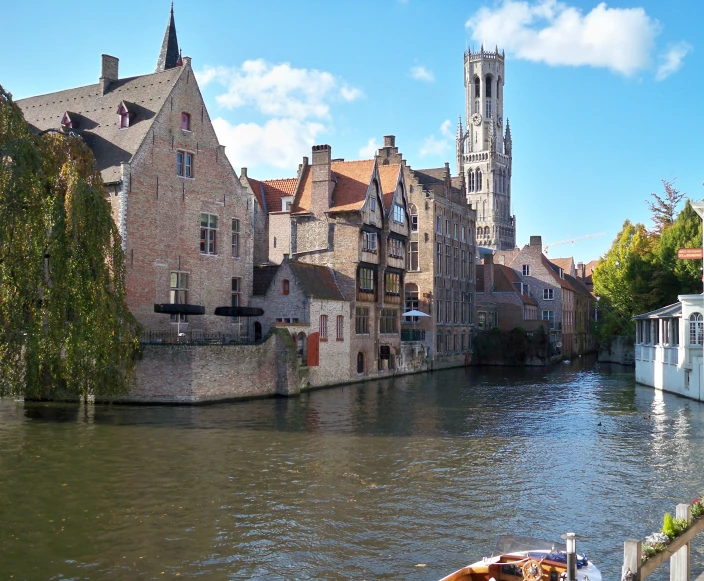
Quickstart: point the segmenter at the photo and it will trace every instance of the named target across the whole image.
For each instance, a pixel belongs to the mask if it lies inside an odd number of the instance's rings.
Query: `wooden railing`
[[[670,560],[670,581],[690,581],[690,570],[691,542],[693,538],[704,530],[704,517],[692,522],[691,505],[687,504],[679,504],[676,508],[675,518],[686,520],[690,525],[686,531],[676,538],[661,552],[649,558],[645,562],[641,562],[642,541],[638,540],[625,540],[624,545],[624,562],[622,570],[622,581],[642,581],[650,575],[664,563]]]

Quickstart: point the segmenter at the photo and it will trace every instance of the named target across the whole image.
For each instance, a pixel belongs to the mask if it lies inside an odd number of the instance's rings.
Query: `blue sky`
[[[505,116],[510,120],[513,138],[512,212],[517,216],[517,243],[523,246],[530,235],[541,234],[545,244],[606,232],[601,236],[550,249],[550,257],[570,256],[586,261],[604,254],[626,218],[650,225],[646,197],[662,190],[661,179],[676,180],[676,186],[694,200],[703,198],[700,137],[704,132],[701,105],[703,64],[697,34],[704,19],[704,2],[634,0],[613,2],[536,0],[475,1],[369,0],[342,1],[240,0],[236,2],[177,0],[175,6],[177,32],[184,56],[191,56],[212,119],[234,167],[248,166],[251,176],[263,179],[294,176],[299,162],[314,143],[330,143],[335,158],[363,159],[391,133],[412,168],[438,167],[448,160],[455,169],[454,137],[458,116],[464,114],[463,50],[482,44],[506,50]],[[98,82],[101,52],[120,57],[120,77],[153,72],[168,16],[169,2],[123,0],[119,4],[90,1],[63,3],[26,0],[3,5],[3,57],[0,61],[0,83],[17,98]]]

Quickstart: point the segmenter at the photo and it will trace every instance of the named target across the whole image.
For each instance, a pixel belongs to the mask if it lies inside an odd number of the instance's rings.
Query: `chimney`
[[[288,253],[284,253],[283,256],[283,260],[284,262],[289,261],[290,254]]]
[[[313,214],[321,217],[326,212],[330,209],[333,185],[331,170],[331,147],[326,144],[324,145],[314,145],[312,148],[312,161],[311,166],[312,176],[311,207],[310,209]]]
[[[100,91],[100,95],[105,95],[109,87],[112,82],[118,80],[118,73],[119,59],[115,57],[106,54],[102,54],[102,58],[101,75],[99,79]]]
[[[489,253],[484,255],[484,292],[487,293],[492,292],[494,284],[494,271],[493,254]]]
[[[387,135],[389,136],[384,136],[384,147],[395,147],[395,136],[393,135]]]
[[[535,246],[539,247],[541,252],[542,252],[542,237],[540,236],[530,236],[530,243],[529,243],[531,247],[535,247]]]
[[[247,167],[242,167],[241,170],[241,177],[247,177]]]
[[[576,266],[577,273],[577,277],[583,280],[586,278],[585,267],[584,263],[582,262],[578,262]]]

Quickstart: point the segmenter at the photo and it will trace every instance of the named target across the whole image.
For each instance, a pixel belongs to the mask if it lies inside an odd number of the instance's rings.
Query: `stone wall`
[[[265,341],[256,345],[203,345],[147,344],[142,346],[142,357],[137,363],[135,371],[135,386],[128,396],[101,400],[137,403],[200,403],[280,395],[296,395],[300,391],[295,347],[289,333],[284,330],[275,330]]]
[[[629,336],[614,337],[608,345],[602,345],[599,350],[598,361],[603,362],[608,362],[617,363],[625,365],[635,365],[635,347],[634,338]]]

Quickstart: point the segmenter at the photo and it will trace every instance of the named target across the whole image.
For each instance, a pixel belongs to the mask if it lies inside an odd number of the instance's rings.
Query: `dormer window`
[[[370,197],[370,210],[373,212],[377,211],[376,210],[376,198],[372,197],[371,199]]]
[[[292,207],[293,197],[291,196],[284,196],[281,200],[282,205],[281,210],[281,211],[286,212],[290,212]]]
[[[129,111],[124,101],[120,103],[117,111],[118,117],[118,127],[121,129],[130,127],[130,120],[132,116]]]
[[[191,118],[190,114],[183,112],[181,114],[181,129],[185,131],[191,131]]]

